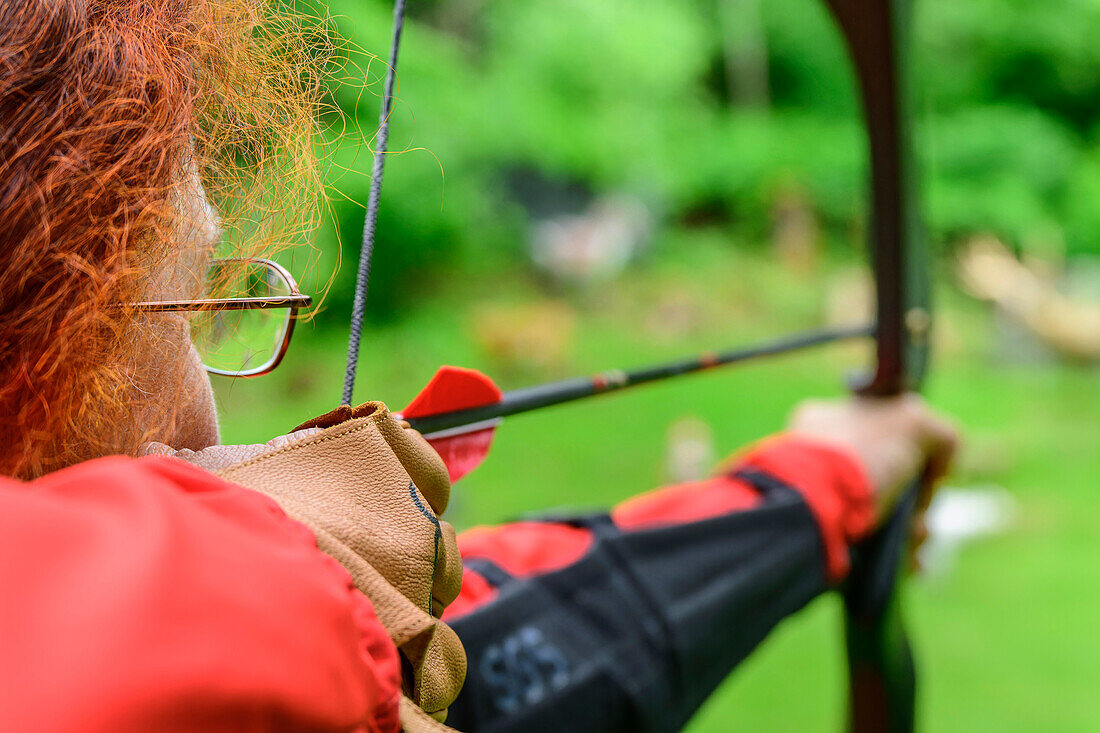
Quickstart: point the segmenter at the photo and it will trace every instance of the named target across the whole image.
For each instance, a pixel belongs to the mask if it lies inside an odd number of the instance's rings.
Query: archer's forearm
[[[670,731],[679,729],[720,682],[785,617],[799,609],[847,573],[848,545],[871,528],[871,495],[857,465],[843,455],[818,445],[785,438],[765,442],[725,474],[704,482],[660,490],[624,503],[610,514],[563,522],[531,522],[473,531],[460,539],[467,568],[463,595],[446,616],[466,646],[469,664],[466,686],[448,721],[462,730]]]

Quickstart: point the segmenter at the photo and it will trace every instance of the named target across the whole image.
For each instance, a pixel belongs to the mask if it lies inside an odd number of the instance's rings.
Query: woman
[[[6,420],[0,448],[0,578],[6,590],[0,609],[0,728],[7,730],[434,730],[446,719],[469,729],[671,729],[679,726],[731,668],[782,618],[846,576],[850,547],[887,515],[905,481],[927,464],[929,482],[943,473],[954,441],[953,431],[914,399],[805,405],[786,434],[759,443],[713,479],[637,497],[603,516],[475,529],[459,540],[441,519],[450,489],[445,465],[423,440],[376,402],[333,412],[263,446],[220,446],[210,385],[193,339],[224,338],[236,285],[252,265],[240,262],[213,279],[225,300],[201,302],[215,254],[252,255],[311,220],[318,177],[309,153],[321,79],[316,27],[256,0],[9,0],[0,6],[0,294],[0,405]],[[298,303],[290,297],[261,297],[265,305]]]

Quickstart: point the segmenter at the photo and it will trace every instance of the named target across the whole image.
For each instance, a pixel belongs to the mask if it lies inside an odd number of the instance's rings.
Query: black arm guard
[[[607,731],[672,731],[680,729],[721,681],[786,616],[798,610],[827,588],[821,539],[811,510],[796,492],[763,473],[743,473],[738,476],[757,486],[765,498],[760,506],[745,511],[682,525],[628,532],[619,531],[606,515],[570,521],[595,532],[594,547],[579,561],[563,569],[533,578],[515,579],[490,562],[473,560],[468,564],[500,589],[496,601],[452,623],[468,654],[468,676],[461,695],[451,708],[448,724],[468,732]]]

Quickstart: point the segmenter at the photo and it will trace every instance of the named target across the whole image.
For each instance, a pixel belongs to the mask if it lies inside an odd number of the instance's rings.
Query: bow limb
[[[870,150],[871,191],[870,249],[877,299],[875,371],[858,392],[871,396],[889,396],[920,387],[927,361],[930,312],[927,255],[923,248],[917,206],[915,166],[912,144],[907,55],[911,0],[826,0],[844,35],[859,81]],[[904,733],[915,728],[916,673],[909,641],[904,627],[899,582],[907,547],[910,518],[917,501],[916,484],[905,495],[888,525],[856,551],[852,573],[844,592],[849,678],[849,729],[855,733]]]

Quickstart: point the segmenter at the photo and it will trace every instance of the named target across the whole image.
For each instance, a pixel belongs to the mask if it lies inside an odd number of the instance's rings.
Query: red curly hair
[[[142,299],[151,277],[179,258],[181,223],[175,200],[188,170],[196,170],[220,213],[225,235],[221,250],[244,255],[308,232],[316,220],[320,176],[312,150],[325,56],[326,24],[270,7],[262,0],[3,0],[0,4],[0,410],[0,473],[27,478],[97,455],[133,452],[148,432],[137,418],[141,402],[131,383],[135,349],[144,348],[136,315],[117,305]]]

